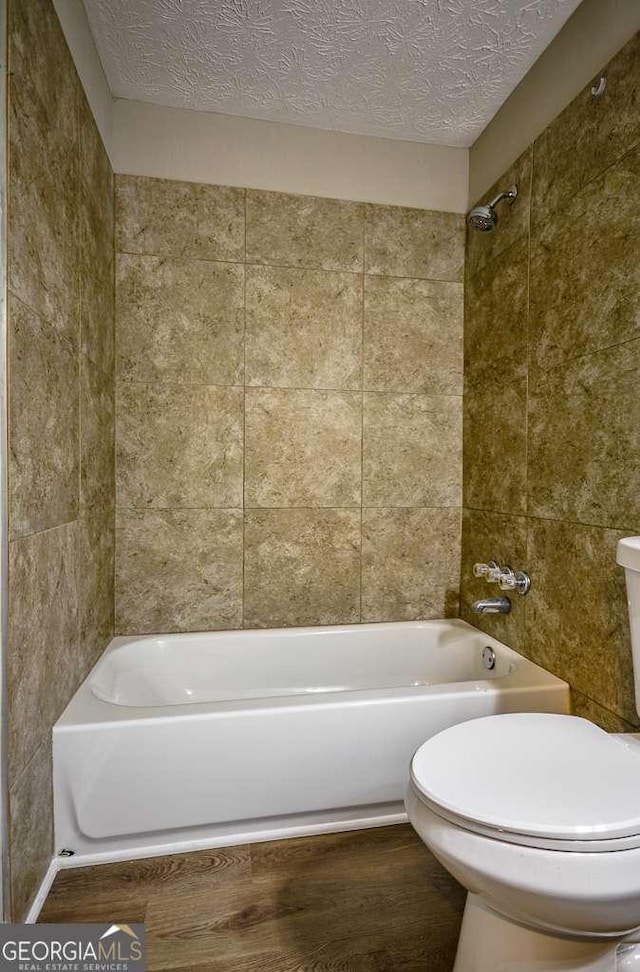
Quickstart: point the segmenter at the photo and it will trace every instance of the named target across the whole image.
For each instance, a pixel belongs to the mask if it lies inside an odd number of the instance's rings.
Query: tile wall
[[[116,182],[117,460],[116,629],[122,633],[341,623],[455,616],[458,608],[462,484],[463,218],[457,215],[119,175]]]
[[[114,429],[113,182],[111,169],[50,0],[9,0],[8,256],[9,316],[9,544],[8,747],[12,913],[20,921],[52,854],[51,727],[113,634],[114,501]]]
[[[465,316],[464,512],[462,562],[462,615],[571,682],[577,711],[614,730],[637,725],[623,571],[614,564],[618,537],[640,531],[640,41],[636,35],[604,69],[608,84],[602,100],[593,100],[588,85],[485,196],[516,182],[521,195],[511,209],[502,206],[497,231],[489,236],[471,232],[467,238]],[[472,563],[493,557],[530,571],[533,590],[508,616],[479,618],[470,612],[470,602],[487,591],[486,583],[471,578]]]

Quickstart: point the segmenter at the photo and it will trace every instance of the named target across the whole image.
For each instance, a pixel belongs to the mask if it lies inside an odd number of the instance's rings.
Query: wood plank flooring
[[[371,972],[451,972],[465,895],[463,890],[437,862],[407,824],[383,828],[235,847],[60,872],[46,901],[39,921],[146,922],[149,972]]]

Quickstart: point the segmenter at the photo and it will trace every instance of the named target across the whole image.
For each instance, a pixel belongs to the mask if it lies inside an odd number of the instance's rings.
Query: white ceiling
[[[91,28],[113,95],[167,106],[203,110],[335,130],[463,147],[472,144],[530,67],[560,29],[581,0],[84,0]]]

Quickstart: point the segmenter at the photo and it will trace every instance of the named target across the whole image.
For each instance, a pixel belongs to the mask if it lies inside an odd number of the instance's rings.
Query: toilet
[[[432,737],[418,749],[412,761],[406,808],[413,827],[438,860],[468,890],[468,894],[453,972],[640,972],[640,735],[610,735],[586,720],[572,716],[537,713],[517,713],[491,716],[458,724]],[[619,540],[616,561],[625,568],[635,677],[636,707],[640,712],[640,536]]]

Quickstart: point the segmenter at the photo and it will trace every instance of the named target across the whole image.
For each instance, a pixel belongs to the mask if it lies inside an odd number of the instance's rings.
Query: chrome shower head
[[[484,233],[488,233],[493,232],[498,223],[498,215],[494,207],[505,198],[510,206],[512,205],[518,194],[518,189],[516,185],[512,185],[507,191],[501,193],[487,204],[474,207],[470,212],[467,219],[469,227]]]

